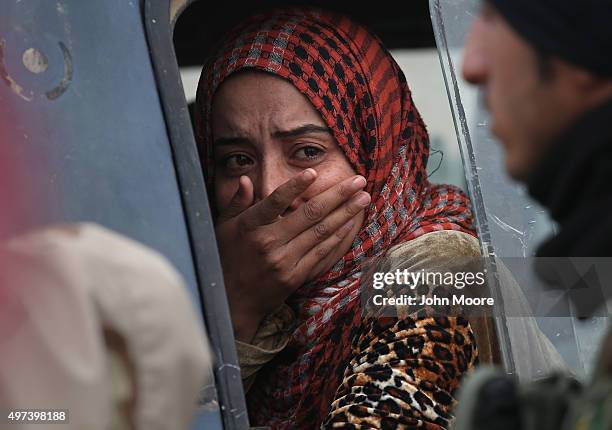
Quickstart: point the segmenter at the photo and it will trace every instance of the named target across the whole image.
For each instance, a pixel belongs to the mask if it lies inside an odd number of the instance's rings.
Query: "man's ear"
[[[564,81],[563,84],[570,91],[578,95],[582,98],[581,103],[587,106],[594,106],[604,102],[612,97],[612,78],[597,75],[586,69],[558,58],[552,59],[556,75]]]
[[[595,92],[599,92],[604,89],[609,88],[612,84],[612,78],[598,75],[584,68],[559,59],[556,61],[561,71],[567,76],[568,80],[572,82],[575,87],[582,92],[588,93]]]
[[[591,104],[592,107],[597,106],[607,101],[612,99],[612,78],[593,74],[584,70],[582,70],[576,74],[576,81],[579,86],[581,91],[585,96],[586,102]]]

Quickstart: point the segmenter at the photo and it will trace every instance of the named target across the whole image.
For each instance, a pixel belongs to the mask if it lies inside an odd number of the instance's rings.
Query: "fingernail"
[[[357,196],[355,200],[358,205],[366,207],[370,202],[370,195],[364,192],[360,192],[358,196]]]
[[[353,180],[353,185],[360,188],[365,186],[366,184],[366,179],[360,175]]]
[[[307,180],[311,180],[316,176],[316,172],[313,169],[309,168],[310,169],[306,169],[302,174],[303,179],[309,181]]]

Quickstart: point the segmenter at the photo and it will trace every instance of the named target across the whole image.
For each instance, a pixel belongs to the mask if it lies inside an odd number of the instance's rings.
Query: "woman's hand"
[[[353,176],[335,185],[309,200],[287,215],[281,217],[296,198],[300,196],[315,180],[317,175],[315,169],[307,169],[279,187],[266,198],[253,205],[253,184],[247,176],[240,177],[239,187],[228,207],[219,216],[216,227],[216,234],[236,339],[247,342],[251,341],[262,319],[269,313],[281,305],[297,288],[327,268],[322,266],[325,259],[342,241],[354,226],[356,217],[370,202],[370,196],[362,190],[367,182],[360,176]]]

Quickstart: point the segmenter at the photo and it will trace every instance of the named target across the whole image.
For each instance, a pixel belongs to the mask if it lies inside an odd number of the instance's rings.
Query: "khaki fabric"
[[[282,305],[262,322],[251,344],[239,341],[236,341],[237,352],[239,357],[242,377],[245,393],[249,390],[255,380],[256,374],[265,364],[274,358],[276,354],[283,350],[287,344],[291,334],[291,329],[296,320],[295,315],[291,308],[287,305]]]
[[[161,255],[131,240],[94,224],[79,224],[45,229],[14,239],[0,248],[0,405],[4,408],[56,408],[69,410],[69,425],[52,426],[59,429],[188,429],[195,410],[200,389],[211,380],[211,360],[202,326],[179,275]],[[45,428],[35,425],[11,425],[14,430]]]

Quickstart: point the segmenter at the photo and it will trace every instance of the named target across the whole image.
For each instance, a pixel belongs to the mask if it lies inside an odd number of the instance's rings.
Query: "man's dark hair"
[[[521,36],[534,47],[589,71],[595,75],[612,78],[612,27],[610,23],[612,12],[609,0],[487,0]],[[547,68],[545,59],[541,63],[545,77]]]

